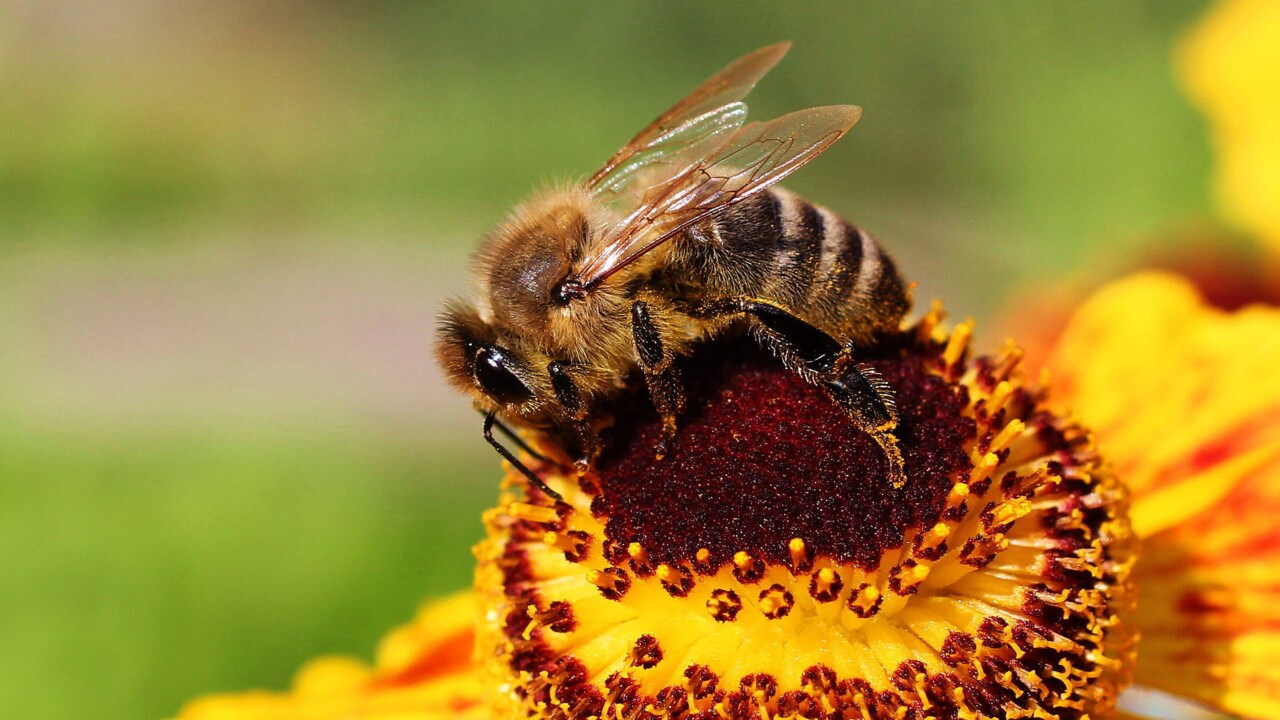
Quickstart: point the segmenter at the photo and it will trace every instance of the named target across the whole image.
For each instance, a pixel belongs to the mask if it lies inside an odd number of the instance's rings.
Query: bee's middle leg
[[[651,398],[663,423],[663,433],[656,453],[659,459],[665,455],[676,434],[678,417],[683,412],[685,404],[685,394],[670,344],[664,341],[657,323],[654,319],[652,306],[646,300],[637,300],[631,307],[632,330],[635,347]]]
[[[775,304],[747,298],[718,298],[681,303],[678,307],[691,316],[707,318],[746,316],[754,320],[753,329],[758,341],[788,368],[813,384],[822,384],[842,375],[852,363],[851,349],[844,346],[828,333]]]

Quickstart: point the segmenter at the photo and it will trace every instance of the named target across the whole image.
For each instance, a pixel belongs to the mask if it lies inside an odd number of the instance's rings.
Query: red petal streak
[[[397,673],[376,678],[371,683],[371,688],[382,689],[418,684],[444,675],[472,670],[471,652],[474,646],[474,632],[469,628],[441,640],[421,657],[406,666]]]

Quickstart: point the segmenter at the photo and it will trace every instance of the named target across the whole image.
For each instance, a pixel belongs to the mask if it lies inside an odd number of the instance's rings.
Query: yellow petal
[[[479,680],[471,660],[474,643],[475,602],[473,594],[464,593],[426,605],[413,621],[391,632],[381,643],[374,667],[352,658],[328,657],[313,660],[299,672],[289,693],[258,691],[210,696],[192,701],[181,711],[178,720],[323,720],[476,719],[486,717],[480,698]]]

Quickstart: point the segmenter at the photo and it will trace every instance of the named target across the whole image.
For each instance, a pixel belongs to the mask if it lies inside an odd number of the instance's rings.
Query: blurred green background
[[[857,102],[866,114],[850,136],[787,184],[875,232],[920,286],[918,298],[944,297],[955,314],[992,319],[1012,294],[1111,271],[1208,218],[1206,129],[1176,87],[1170,56],[1178,35],[1203,11],[1200,2],[818,4],[273,2],[242,0],[1,0],[0,7],[0,677],[0,715],[27,718],[162,718],[197,693],[255,687],[281,688],[304,659],[328,651],[369,656],[382,631],[408,618],[422,599],[467,585],[480,510],[494,497],[497,465],[465,400],[445,388],[429,357],[434,316],[442,298],[465,289],[467,253],[487,227],[540,182],[585,175],[657,113],[731,58],[788,38],[796,48],[752,97],[757,117],[820,104]]]

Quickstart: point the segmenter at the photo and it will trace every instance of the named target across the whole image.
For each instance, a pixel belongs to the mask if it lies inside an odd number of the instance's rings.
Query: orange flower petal
[[[1133,523],[1145,539],[1145,551],[1134,572],[1140,596],[1137,618],[1141,636],[1136,682],[1251,718],[1280,718],[1280,477],[1280,323],[1280,309],[1258,306],[1231,315],[1204,306],[1188,283],[1171,275],[1145,274],[1114,284],[1087,302],[1072,320],[1052,358],[1064,397],[1097,432],[1098,442],[1133,489]]]
[[[1148,539],[1146,553],[1135,571],[1142,589],[1139,624],[1142,634],[1138,677],[1141,683],[1185,695],[1247,717],[1264,718],[1280,717],[1280,565],[1276,562],[1280,533],[1276,520],[1280,502],[1280,467],[1272,466],[1244,481],[1203,514]]]
[[[330,657],[313,660],[299,672],[289,693],[258,691],[210,696],[192,701],[182,711],[177,720],[387,720],[412,717],[418,720],[487,718],[481,703],[479,679],[471,660],[474,643],[475,601],[473,594],[464,593],[426,605],[412,622],[391,632],[380,645],[374,667],[348,657]]]
[[[1139,536],[1150,536],[1204,511],[1257,469],[1280,461],[1280,356],[1280,311],[1257,306],[1231,315],[1203,305],[1190,283],[1170,275],[1147,273],[1114,284],[1097,293],[1078,310],[1049,360],[1059,400],[1069,406],[1097,433],[1101,446],[1133,493],[1133,524]]]

